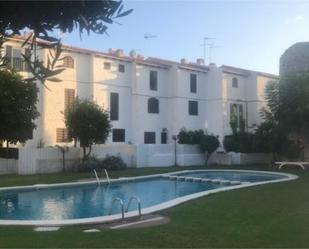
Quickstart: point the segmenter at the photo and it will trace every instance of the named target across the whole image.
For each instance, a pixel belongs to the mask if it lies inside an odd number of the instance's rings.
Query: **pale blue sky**
[[[264,0],[248,1],[230,1],[226,0],[212,1],[133,1],[124,0],[125,9],[133,8],[134,10],[129,16],[117,19],[122,25],[114,24],[109,27],[108,32],[110,36],[102,35],[83,35],[81,41],[77,33],[65,35],[63,41],[67,44],[104,51],[110,48],[123,48],[127,54],[132,48],[145,56],[151,56],[180,61],[181,58],[188,58],[191,62],[204,55],[202,44],[204,36],[215,37],[214,41],[220,48],[213,49],[212,56],[212,61],[219,65],[223,64],[272,73],[278,74],[279,58],[286,48],[296,42],[303,41],[309,41],[309,1],[299,1],[295,0],[285,1],[268,1]],[[144,33],[155,34],[157,38],[145,40]],[[208,48],[206,61],[208,64]]]

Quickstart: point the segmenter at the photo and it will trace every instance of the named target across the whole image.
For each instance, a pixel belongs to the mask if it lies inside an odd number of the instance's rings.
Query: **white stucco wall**
[[[66,70],[57,76],[62,81],[58,83],[46,81],[46,87],[38,83],[40,89],[38,107],[41,116],[36,120],[37,128],[34,132],[34,138],[27,142],[27,146],[36,147],[41,138],[45,146],[56,145],[56,128],[65,128],[63,110],[64,112],[64,92],[66,88],[75,89],[76,96],[92,99],[103,108],[108,111],[110,110],[110,93],[115,92],[119,94],[119,120],[112,122],[113,128],[125,129],[125,144],[144,144],[144,132],[156,132],[156,144],[161,144],[161,133],[163,129],[167,129],[168,143],[172,143],[171,135],[176,135],[181,128],[192,129],[203,129],[215,135],[219,135],[221,142],[225,134],[231,134],[230,123],[230,103],[243,103],[244,117],[248,116],[248,125],[258,124],[261,120],[259,113],[260,109],[264,104],[264,91],[265,85],[271,78],[266,75],[262,75],[257,72],[239,69],[235,68],[229,71],[224,70],[224,67],[218,67],[213,64],[202,69],[191,64],[184,66],[171,61],[163,66],[140,59],[136,60],[130,57],[112,56],[105,54],[71,48],[66,48],[61,57],[68,55],[74,59],[74,68]],[[147,101],[151,96],[159,99],[159,114],[148,114]],[[158,72],[158,91],[149,90],[149,77],[151,69]],[[188,104],[190,100],[198,101],[198,116],[189,115]],[[190,93],[190,73],[197,74],[197,93]],[[39,56],[46,61],[48,50],[40,50]],[[232,88],[232,77],[238,78],[238,88]],[[111,70],[104,69],[104,62],[111,62]],[[125,72],[118,72],[119,63],[125,66]],[[21,42],[9,42],[13,46],[20,47]],[[107,142],[112,143],[111,135]]]

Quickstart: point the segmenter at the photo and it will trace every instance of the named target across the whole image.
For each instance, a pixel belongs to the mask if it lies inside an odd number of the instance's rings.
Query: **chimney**
[[[124,56],[124,52],[123,49],[117,49],[116,51],[116,55],[119,57],[123,57]]]
[[[139,54],[138,56],[137,54],[137,59],[144,60],[144,56]]]
[[[196,60],[196,64],[200,65],[204,65],[205,63],[204,64],[204,59],[200,58],[199,58]]]
[[[189,63],[187,59],[186,58],[182,58],[181,60],[181,64],[188,64]]]
[[[134,49],[130,51],[130,57],[135,58],[136,58],[137,55],[135,50]]]
[[[114,55],[116,53],[116,49],[110,48],[109,47],[108,53],[112,55]]]

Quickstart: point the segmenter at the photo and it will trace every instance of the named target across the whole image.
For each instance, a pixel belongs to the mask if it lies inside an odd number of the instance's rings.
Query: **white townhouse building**
[[[46,146],[60,144],[69,144],[64,121],[64,111],[73,101],[75,97],[92,99],[103,108],[109,111],[113,128],[107,143],[158,144],[173,143],[172,136],[177,135],[181,128],[192,129],[204,129],[211,133],[219,136],[221,140],[226,135],[231,133],[230,120],[233,114],[239,120],[244,117],[247,130],[252,130],[261,120],[259,113],[261,107],[265,105],[264,98],[264,88],[268,81],[277,80],[279,76],[223,65],[218,68],[215,64],[205,65],[202,59],[197,59],[196,63],[191,63],[184,59],[179,62],[170,61],[156,58],[144,58],[132,51],[129,56],[124,55],[123,51],[110,49],[107,53],[63,45],[62,61],[58,61],[67,68],[56,77],[62,79],[60,83],[46,81],[46,87],[38,83],[39,91],[38,109],[41,115],[37,120],[37,128],[33,133],[33,139],[27,142],[26,146],[36,147],[40,142]],[[5,43],[5,52],[12,66],[27,78],[27,67],[23,62],[21,54],[22,50],[21,46],[24,41],[24,37],[15,37]],[[48,49],[42,49],[38,51],[41,60],[47,61]]]

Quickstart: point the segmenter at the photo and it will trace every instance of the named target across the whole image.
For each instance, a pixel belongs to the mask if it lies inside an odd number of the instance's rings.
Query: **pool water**
[[[141,200],[142,208],[148,207],[183,196],[225,186],[221,184],[207,183],[196,183],[180,181],[176,181],[160,178],[154,178],[141,181],[135,181],[116,183],[112,183],[109,185],[103,185],[99,186],[95,184],[65,188],[54,188],[14,192],[0,193],[0,219],[35,220],[73,219],[94,217],[108,215],[112,202],[113,198],[117,197],[122,199],[125,204],[125,209],[130,198],[134,195],[138,196]],[[121,213],[120,206],[115,203],[112,214]],[[137,204],[132,202],[130,210],[137,210]]]
[[[158,204],[166,203],[175,199],[188,196],[194,194],[227,187],[234,187],[227,183],[220,183],[197,181],[181,181],[174,179],[169,179],[167,175],[177,175],[204,178],[218,179],[245,182],[252,182],[278,180],[288,178],[288,176],[273,173],[273,174],[253,172],[229,171],[219,171],[204,170],[179,173],[179,172],[150,177],[146,178],[121,180],[112,181],[111,184],[103,183],[99,185],[95,182],[84,184],[57,186],[48,185],[48,187],[37,188],[36,186],[26,189],[21,188],[15,189],[0,189],[0,220],[18,220],[23,221],[58,220],[77,219],[108,216],[110,209],[112,214],[121,214],[121,208],[117,203],[111,208],[112,202],[114,198],[118,198],[123,199],[125,209],[131,196],[136,196],[140,197],[142,209],[154,206]],[[129,211],[133,211],[137,210],[137,202],[132,202]]]
[[[288,178],[285,176],[276,174],[268,173],[249,172],[233,171],[204,171],[200,172],[195,172],[193,173],[189,172],[177,174],[172,174],[174,175],[190,177],[203,178],[234,181],[247,182],[252,182],[267,181],[279,179]]]

